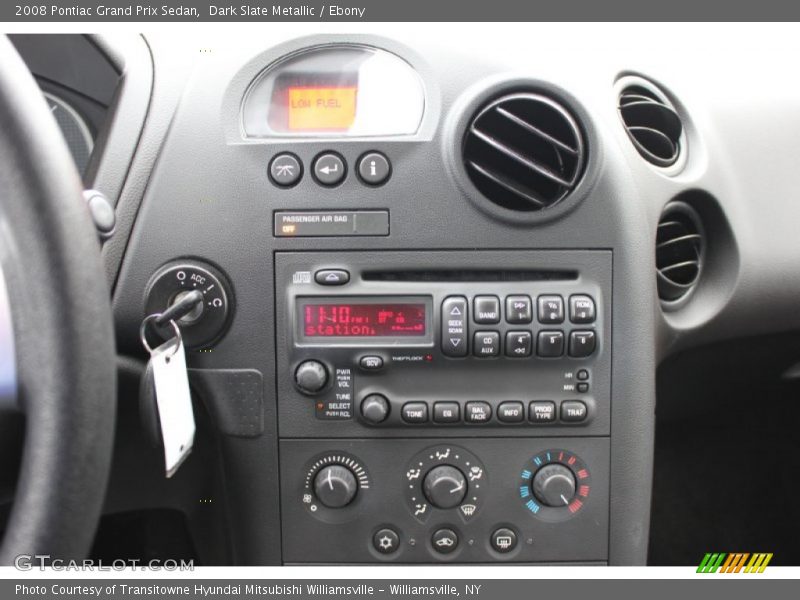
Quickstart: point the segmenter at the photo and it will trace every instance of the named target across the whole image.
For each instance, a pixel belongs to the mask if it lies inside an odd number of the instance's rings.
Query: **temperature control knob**
[[[353,501],[358,490],[358,484],[355,476],[351,470],[341,465],[331,465],[319,470],[314,480],[314,491],[321,503],[330,508],[341,508]]]
[[[313,394],[318,392],[324,388],[328,381],[328,371],[324,364],[315,360],[308,360],[301,363],[297,368],[295,372],[295,381],[301,392],[308,394]]]
[[[423,482],[423,490],[426,497],[433,506],[442,509],[449,509],[460,505],[467,494],[467,483],[464,475],[458,468],[448,465],[441,465],[433,468],[426,475]]]
[[[575,495],[576,489],[575,477],[569,468],[561,464],[548,464],[539,469],[534,476],[531,487],[534,495],[541,503],[547,506],[556,507],[568,506]]]

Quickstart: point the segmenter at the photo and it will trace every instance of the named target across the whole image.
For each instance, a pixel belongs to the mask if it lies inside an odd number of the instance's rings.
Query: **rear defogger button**
[[[467,301],[465,297],[457,296],[451,296],[443,299],[441,315],[441,348],[444,355],[452,357],[465,357],[468,351],[467,310]]]

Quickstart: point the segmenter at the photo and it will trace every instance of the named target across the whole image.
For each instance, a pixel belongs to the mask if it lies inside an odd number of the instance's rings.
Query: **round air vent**
[[[691,206],[682,202],[673,202],[666,207],[658,225],[656,243],[657,288],[660,299],[666,302],[675,302],[686,296],[695,287],[701,271],[704,249],[704,234],[699,216]]]
[[[471,180],[485,198],[509,210],[531,212],[548,208],[562,200],[573,190],[580,178],[585,162],[584,141],[578,124],[568,111],[549,98],[534,93],[517,93],[500,98],[481,109],[470,124],[465,135],[463,147],[463,160]]]
[[[669,167],[677,161],[681,151],[680,141],[683,129],[681,119],[672,105],[662,96],[652,90],[640,85],[625,86],[619,96],[619,111],[623,122],[630,138],[640,155],[653,164],[660,167]]]

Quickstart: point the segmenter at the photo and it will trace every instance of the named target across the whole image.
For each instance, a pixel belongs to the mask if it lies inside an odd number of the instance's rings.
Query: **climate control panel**
[[[607,561],[608,501],[608,438],[560,439],[459,439],[446,443],[404,439],[366,440],[284,440],[281,444],[281,466],[284,558],[288,563],[403,562],[480,562],[503,561],[524,562]]]

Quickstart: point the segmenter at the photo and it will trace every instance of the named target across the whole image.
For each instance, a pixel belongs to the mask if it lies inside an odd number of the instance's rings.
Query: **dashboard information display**
[[[347,131],[352,125],[356,116],[356,108],[357,86],[349,87],[291,87],[287,89],[288,99],[288,126],[289,130],[298,132],[327,130],[332,131]]]
[[[339,304],[306,304],[302,309],[303,327],[304,335],[309,338],[422,336],[426,335],[426,305],[422,303],[343,303]]]

